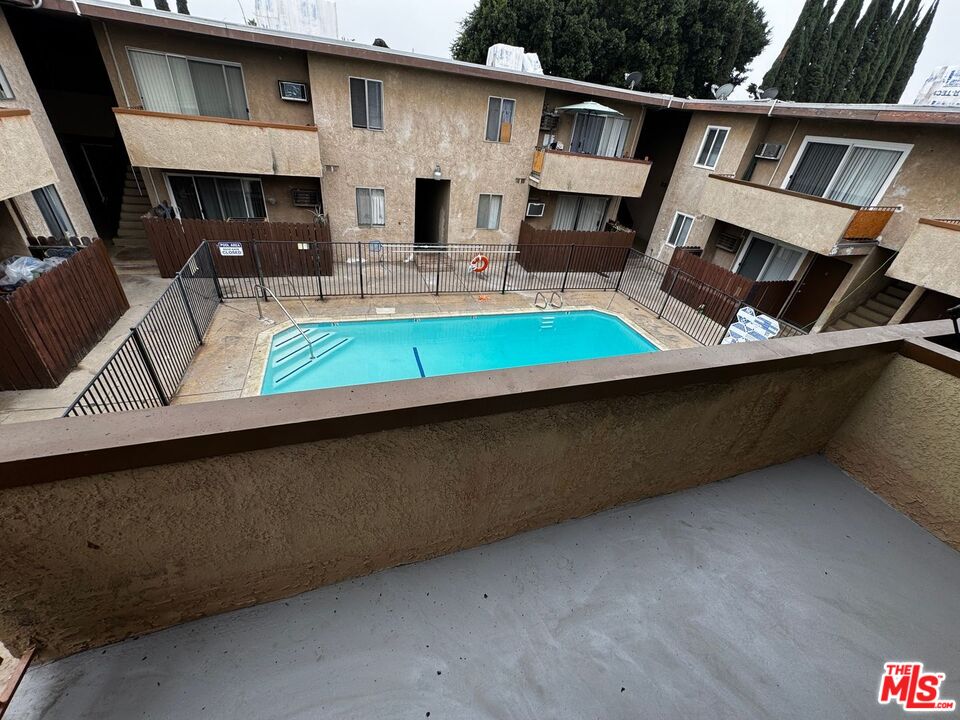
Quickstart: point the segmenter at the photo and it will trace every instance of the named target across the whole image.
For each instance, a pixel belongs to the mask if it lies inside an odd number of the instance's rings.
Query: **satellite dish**
[[[640,85],[642,81],[642,73],[638,71],[632,72],[624,75],[625,82],[628,89],[633,90],[637,89]]]
[[[717,100],[725,100],[732,94],[735,89],[735,85],[731,83],[728,83],[718,88],[711,86],[711,90]]]
[[[778,95],[780,89],[774,87],[763,89],[760,94],[760,99],[767,99],[774,100]]]

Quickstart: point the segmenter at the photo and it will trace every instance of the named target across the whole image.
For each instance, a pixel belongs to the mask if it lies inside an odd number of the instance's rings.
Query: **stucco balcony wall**
[[[48,156],[38,131],[28,110],[12,109],[8,110],[0,108],[0,200],[4,200],[57,182],[58,178]]]
[[[219,118],[180,115],[123,109],[114,109],[131,165],[143,167],[238,174],[321,177],[322,173],[317,127],[279,124]]]
[[[609,196],[638,197],[642,194],[652,163],[641,160],[602,157],[568,152],[546,151],[538,186],[541,190]]]
[[[949,295],[960,296],[960,223],[921,219],[887,272],[888,276]]]
[[[828,255],[842,238],[847,227],[859,209],[855,206],[718,176],[712,174],[706,181],[700,207],[703,214],[820,254]]]

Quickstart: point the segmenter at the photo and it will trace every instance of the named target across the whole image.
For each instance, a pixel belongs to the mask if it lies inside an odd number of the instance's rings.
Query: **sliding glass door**
[[[170,174],[168,179],[173,199],[180,217],[184,219],[201,219],[218,220],[241,219],[265,219],[266,215],[261,184],[258,179],[195,175],[176,175]]]
[[[800,156],[786,185],[788,190],[860,206],[869,206],[878,202],[881,195],[909,150],[909,146],[897,146],[890,144],[870,143],[866,141],[824,140],[808,141],[803,146]]]
[[[553,220],[552,229],[557,230],[573,230],[593,232],[599,230],[605,217],[609,198],[601,196],[591,196],[561,195],[558,201]]]
[[[574,152],[609,157],[621,157],[623,153],[630,121],[626,118],[594,115],[578,113],[575,118],[570,150]]]
[[[756,281],[769,281],[792,280],[805,254],[804,250],[776,240],[752,233],[734,271],[740,275]]]

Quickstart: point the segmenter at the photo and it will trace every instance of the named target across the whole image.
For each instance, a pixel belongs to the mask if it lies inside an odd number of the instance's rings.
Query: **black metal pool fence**
[[[486,294],[516,291],[556,291],[589,290],[618,292],[704,345],[719,345],[740,310],[750,306],[676,268],[630,248],[581,245],[519,245],[481,244],[420,245],[397,243],[300,243],[263,241],[201,243],[162,294],[63,415],[78,416],[168,406],[211,325],[217,307],[223,300],[266,297],[256,286],[268,287],[278,298],[308,298],[457,293]],[[778,337],[801,335],[805,332],[781,320]]]

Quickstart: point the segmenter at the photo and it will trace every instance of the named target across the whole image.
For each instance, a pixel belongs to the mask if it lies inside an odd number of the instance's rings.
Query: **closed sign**
[[[244,254],[242,244],[238,242],[218,242],[218,248],[221,256],[243,256]]]

